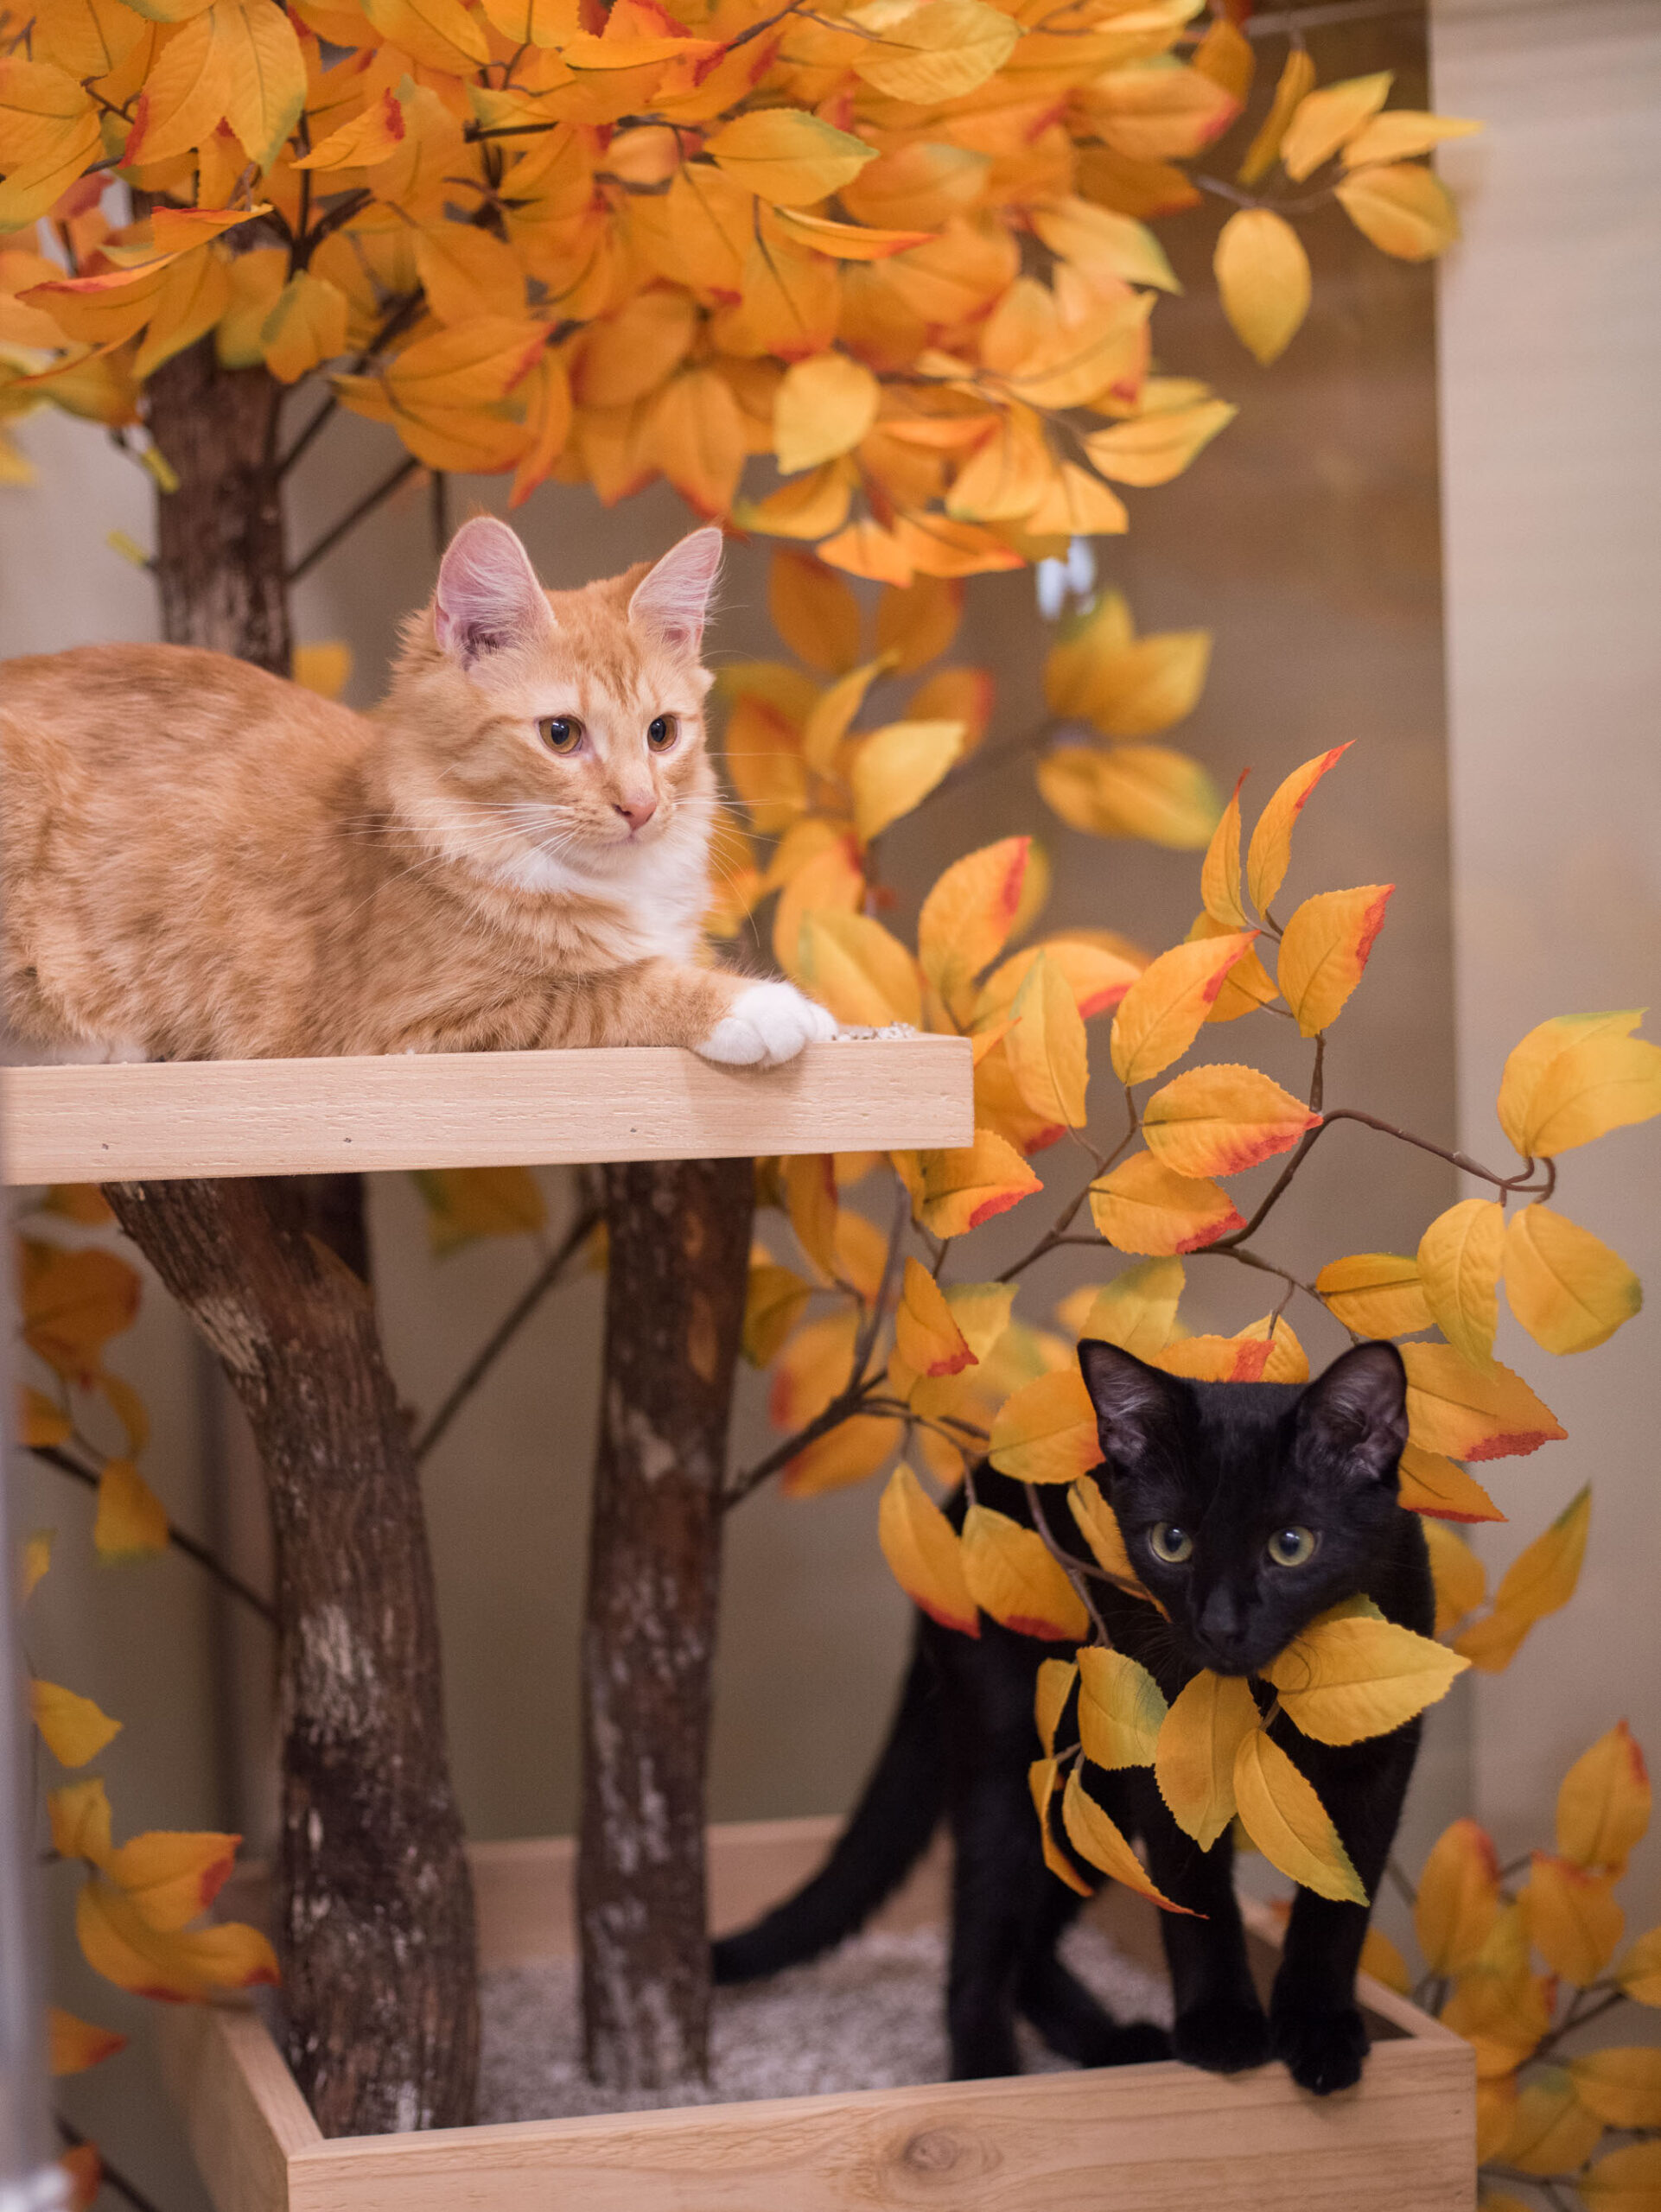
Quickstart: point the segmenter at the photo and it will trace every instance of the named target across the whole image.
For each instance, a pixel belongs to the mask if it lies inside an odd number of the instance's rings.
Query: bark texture
[[[291,2065],[327,2136],[468,2124],[476,2085],[478,2019],[473,1899],[444,1744],[436,1602],[415,1461],[375,1327],[360,1178],[334,1176],[110,1186],[118,1217],[219,1356],[253,1427],[268,1491],[275,1537],[283,1776],[277,1908]],[[264,370],[223,371],[206,342],[164,364],[146,386],[150,429],[180,484],[157,499],[156,568],[164,636],[289,673],[290,645],[277,440],[278,387]]]
[[[284,677],[290,672],[291,648],[280,480],[277,470],[277,417],[282,389],[264,368],[229,371],[219,367],[210,340],[175,356],[153,374],[146,386],[148,423],[156,444],[179,479],[177,490],[158,497],[156,563],[164,639],[232,654]]]
[[[613,2088],[657,2089],[707,2077],[710,1991],[704,1866],[705,1781],[721,1555],[722,1497],[731,1390],[743,1316],[754,1198],[754,1163],[744,1160],[614,1164],[602,1171],[609,1248],[604,1379],[582,1647],[583,1780],[577,1884],[586,2060],[591,2078]]]
[[[464,2125],[472,2118],[479,2042],[473,1900],[443,1738],[435,1599],[415,1460],[380,1350],[369,1290],[305,1224],[304,1192],[287,1182],[251,1179],[105,1186],[120,1222],[218,1354],[256,1433],[277,1540],[279,1700],[283,1763],[278,1868],[279,1930],[291,2066],[326,2135]]]

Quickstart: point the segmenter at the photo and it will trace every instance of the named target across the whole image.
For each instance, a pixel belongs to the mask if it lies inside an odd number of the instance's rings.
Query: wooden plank
[[[9,1184],[554,1163],[964,1146],[973,1138],[971,1047],[964,1039],[922,1036],[851,1038],[810,1046],[787,1066],[768,1071],[716,1066],[684,1050],[665,1048],[12,1067],[0,1071],[5,1179]]]
[[[290,2203],[289,2160],[315,2147],[324,2140],[277,2048],[255,2011],[207,2005],[157,2008],[162,2071],[216,2212],[286,2212]]]
[[[289,2169],[292,2212],[1278,2212],[1295,2202],[1301,2212],[1468,2212],[1475,2198],[1469,2055],[1404,2040],[1379,2047],[1360,2091],[1323,2101],[1304,2096],[1278,2066],[1224,2080],[1174,2063],[977,2082],[323,2144],[295,2156]]]

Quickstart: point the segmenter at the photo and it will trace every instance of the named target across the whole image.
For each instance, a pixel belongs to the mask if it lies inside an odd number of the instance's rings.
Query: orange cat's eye
[[[538,726],[544,742],[557,754],[570,755],[579,747],[583,734],[583,725],[574,717],[551,717],[542,720]]]
[[[649,747],[657,752],[665,752],[673,746],[678,734],[678,719],[671,715],[659,715],[652,720],[646,732]]]

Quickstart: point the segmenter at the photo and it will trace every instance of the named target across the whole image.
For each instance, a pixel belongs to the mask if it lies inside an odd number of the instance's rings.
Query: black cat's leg
[[[1269,2027],[1248,1965],[1244,1933],[1233,1888],[1233,1848],[1226,1833],[1206,1853],[1174,1822],[1151,1779],[1138,1775],[1139,1821],[1154,1881],[1166,1896],[1187,1909],[1187,1913],[1161,1912],[1161,1929],[1173,1986],[1174,2017],[1172,2045],[1175,2057],[1208,2070],[1231,2074],[1264,2063],[1270,2056]]]
[[[1301,2088],[1321,2096],[1347,2088],[1359,2080],[1369,2043],[1354,1994],[1355,1977],[1371,1908],[1328,1900],[1301,1888],[1296,1893],[1270,2008],[1273,2049]],[[1289,1732],[1283,1745],[1309,1779],[1334,1822],[1370,1898],[1375,1897],[1391,1851],[1416,1752],[1419,1727],[1416,1722],[1390,1738],[1346,1747],[1327,1747]]]
[[[1020,1972],[1016,1996],[1018,2007],[1051,2050],[1082,2066],[1095,2067],[1143,2063],[1170,2056],[1170,2037],[1165,2030],[1144,2019],[1120,2024],[1086,1986],[1057,1956],[1056,1945],[1081,1908],[1082,1899],[1047,1875],[1041,1914]]]
[[[1015,2031],[1017,1986],[1033,1897],[1039,1884],[1051,1879],[1042,1864],[1032,1803],[1023,1781],[991,1758],[981,1764],[953,1802],[954,1866],[946,2009],[951,2079],[974,2079],[1015,2074],[1020,2069]]]

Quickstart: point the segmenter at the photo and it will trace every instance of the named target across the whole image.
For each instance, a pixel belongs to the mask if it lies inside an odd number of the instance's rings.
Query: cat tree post
[[[617,1164],[603,1171],[608,1246],[605,1361],[582,1647],[583,1762],[577,1883],[586,2064],[594,2081],[618,2089],[659,2089],[707,2075],[710,1981],[705,1897],[705,1772],[711,1711],[728,1419],[745,1304],[754,1197],[752,1160]]]

